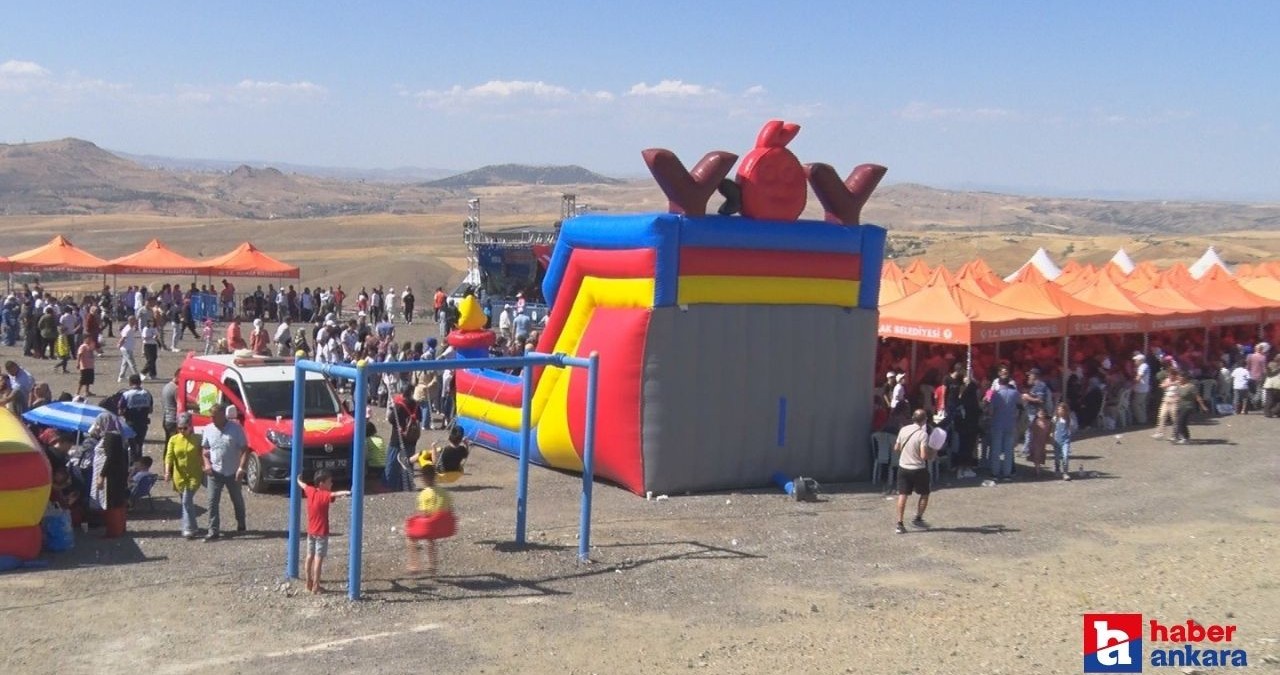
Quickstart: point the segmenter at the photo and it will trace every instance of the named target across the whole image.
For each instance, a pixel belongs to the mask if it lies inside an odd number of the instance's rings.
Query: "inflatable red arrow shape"
[[[707,203],[739,157],[735,154],[724,151],[713,151],[706,154],[695,166],[691,172],[687,171],[676,155],[669,150],[657,148],[642,151],[644,160],[658,185],[669,199],[669,211],[692,217],[706,216]]]
[[[886,167],[874,164],[863,164],[854,168],[847,179],[842,182],[832,166],[821,163],[805,165],[809,183],[824,209],[827,222],[849,225],[859,225],[861,210],[887,171]]]

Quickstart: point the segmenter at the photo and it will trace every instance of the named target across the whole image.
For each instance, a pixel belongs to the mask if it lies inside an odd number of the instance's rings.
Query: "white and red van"
[[[253,492],[263,492],[272,484],[283,484],[289,481],[292,438],[294,359],[227,355],[197,356],[191,353],[182,364],[178,377],[178,410],[192,413],[194,429],[210,423],[209,411],[218,401],[235,408],[251,451],[246,472],[246,483]],[[304,381],[304,473],[327,468],[338,482],[349,482],[354,424],[352,415],[346,414],[333,387],[321,374],[307,372]]]

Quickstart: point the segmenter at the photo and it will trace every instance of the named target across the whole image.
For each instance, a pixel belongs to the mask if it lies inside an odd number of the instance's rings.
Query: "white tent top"
[[[1202,256],[1195,262],[1189,266],[1188,270],[1193,279],[1199,279],[1205,275],[1212,267],[1217,266],[1222,268],[1229,273],[1232,272],[1221,259],[1216,252],[1214,247],[1210,246]]]
[[[1111,259],[1111,262],[1115,263],[1126,275],[1131,274],[1136,266],[1134,262],[1123,248],[1120,248]]]
[[[1005,278],[1005,282],[1012,282],[1018,275],[1021,271],[1029,265],[1036,267],[1039,272],[1047,279],[1051,281],[1057,278],[1062,273],[1060,269],[1047,253],[1044,248],[1039,248],[1024,265]]]

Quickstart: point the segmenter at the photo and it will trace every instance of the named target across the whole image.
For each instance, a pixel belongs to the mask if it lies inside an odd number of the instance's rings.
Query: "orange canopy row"
[[[1057,280],[1051,282],[1033,265],[1026,265],[1005,282],[980,260],[968,263],[953,274],[944,267],[931,268],[918,259],[904,270],[892,261],[884,262],[880,293],[880,335],[948,344],[972,344],[1079,335],[1133,333],[1227,325],[1261,324],[1280,320],[1280,275],[1280,266],[1267,263],[1250,268],[1250,277],[1234,276],[1218,266],[1194,280],[1185,265],[1178,264],[1162,272],[1149,263],[1138,264],[1127,274],[1114,261],[1100,269],[1068,261]]]
[[[247,242],[226,254],[207,261],[192,260],[168,248],[157,239],[153,239],[140,251],[108,261],[76,247],[64,236],[58,235],[45,245],[4,258],[0,258],[0,263],[6,271],[107,273],[116,274],[142,274],[243,276],[289,278],[300,278],[300,268],[272,258]]]

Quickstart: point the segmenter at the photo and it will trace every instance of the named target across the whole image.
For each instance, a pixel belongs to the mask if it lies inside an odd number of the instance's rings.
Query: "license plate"
[[[341,459],[335,459],[333,460],[315,460],[313,463],[313,467],[319,469],[339,469],[347,467],[347,460]]]

